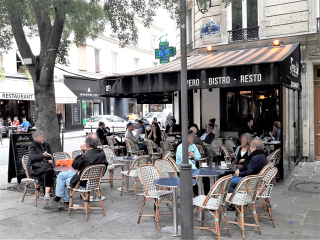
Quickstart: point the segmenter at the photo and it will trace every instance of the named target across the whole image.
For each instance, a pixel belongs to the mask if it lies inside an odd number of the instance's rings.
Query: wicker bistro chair
[[[139,150],[131,139],[125,139],[125,141],[127,152],[127,156],[129,155],[133,156],[131,155],[136,155],[140,156],[144,154],[144,150]]]
[[[28,155],[24,155],[22,159],[23,166],[27,177],[27,180],[23,194],[22,201],[23,203],[25,196],[35,196],[35,207],[37,207],[37,198],[38,200],[40,190],[42,183],[41,183],[36,180],[29,177],[29,175],[27,167],[29,161],[29,157]],[[34,183],[35,191],[35,193],[33,194],[27,194],[27,189],[29,185],[29,184]]]
[[[205,195],[199,195],[193,199],[193,205],[197,207],[194,210],[195,212],[198,207],[202,214],[202,218],[201,227],[193,227],[196,229],[206,229],[211,231],[218,235],[218,239],[220,240],[220,226],[222,214],[223,214],[226,225],[223,229],[227,229],[230,237],[231,237],[230,229],[224,205],[232,179],[232,175],[228,175],[219,179],[214,185],[211,189],[207,196]],[[205,220],[205,209],[214,217],[215,221],[215,227],[210,226]],[[206,225],[205,227],[202,225]]]
[[[167,137],[168,137],[166,133],[163,131],[161,131],[161,137],[162,141],[166,141]]]
[[[104,217],[105,216],[105,212],[102,201],[100,191],[100,185],[101,179],[104,175],[106,166],[103,164],[98,164],[96,165],[91,165],[84,169],[81,175],[80,180],[74,188],[72,188],[69,186],[66,187],[70,190],[70,197],[68,215],[70,215],[71,208],[72,209],[84,209],[86,214],[86,219],[88,222],[88,213],[89,209],[101,209],[103,213]],[[78,193],[82,194],[84,193],[85,199],[85,203],[84,207],[76,207],[72,206],[72,199],[73,195],[75,192],[80,192]],[[93,191],[96,193],[100,203],[101,207],[91,207],[90,204],[90,192]],[[80,181],[87,181],[86,183],[86,187],[84,188],[80,188]]]
[[[268,156],[267,159],[269,163],[272,167],[275,167],[278,162],[279,160],[280,162],[281,153],[280,149],[277,149]]]
[[[174,175],[174,177],[178,177],[177,173],[175,169],[175,168],[170,160],[164,159],[159,159],[155,161],[155,165],[158,169],[160,173],[161,177],[170,177],[169,173],[172,172]],[[171,177],[173,177],[172,175]]]
[[[163,159],[169,160],[172,164],[177,174],[178,173],[180,172],[180,169],[176,162],[171,156],[173,156],[170,154],[172,154],[171,152],[167,152],[167,153],[163,155]]]
[[[135,201],[137,198],[137,191],[138,193],[137,184],[138,172],[137,168],[142,165],[147,164],[148,164],[149,160],[150,160],[150,156],[138,156],[132,163],[128,171],[121,171],[122,179],[122,184],[121,189],[120,196],[122,196],[123,190],[132,191],[136,192],[135,193]],[[127,178],[131,178],[134,182],[134,189],[130,189],[124,188],[124,183]]]
[[[232,159],[229,153],[227,148],[225,147],[227,146],[222,145],[221,147],[221,151],[224,157],[224,159],[227,164],[231,164],[231,159]]]
[[[137,222],[139,225],[141,217],[144,216],[154,217],[157,223],[158,230],[160,231],[159,217],[164,215],[168,215],[169,214],[164,214],[160,215],[159,212],[159,204],[162,200],[168,198],[166,199],[172,198],[173,194],[173,192],[172,191],[162,190],[157,190],[156,185],[152,182],[156,179],[162,178],[161,177],[159,170],[156,166],[149,164],[147,165],[141,165],[138,169],[139,176],[140,180],[143,185],[144,192],[144,196],[143,201]],[[146,202],[150,200],[151,199],[153,199],[154,203],[155,212],[151,215],[143,215],[144,206]]]
[[[117,168],[121,168],[122,171],[124,171],[125,164],[124,164],[117,162],[115,164],[114,159],[116,156],[116,155],[114,151],[110,146],[105,146],[107,147],[103,147],[104,152],[109,163],[107,170],[109,173],[109,179],[101,179],[101,183],[109,182],[110,184],[110,188],[113,188],[113,181],[116,180],[122,180],[122,178],[120,179],[114,179],[114,173]]]
[[[238,146],[234,143],[234,141],[230,139],[226,139],[228,140],[225,140],[225,145],[229,152],[234,153],[234,149]]]
[[[256,195],[261,183],[262,175],[251,175],[243,178],[238,184],[233,192],[228,194],[227,197],[226,202],[230,204],[234,204],[236,209],[236,221],[229,221],[229,223],[235,224],[239,226],[242,232],[243,239],[245,239],[245,232],[244,226],[246,225],[253,226],[257,227],[260,235],[261,235],[260,225],[259,224],[255,206]],[[244,222],[244,212],[245,206],[250,206],[253,212],[253,215],[255,219],[256,224],[249,224]],[[239,215],[240,213],[240,217],[238,217]]]
[[[108,145],[110,146],[113,151],[118,153],[121,152],[123,156],[125,146],[119,146],[117,141],[116,140],[113,136],[107,136]]]
[[[202,162],[204,162],[208,163],[208,158],[206,156],[205,152],[203,148],[200,144],[196,144],[196,146],[198,150],[201,155],[201,158],[199,160],[198,159],[200,166]]]
[[[148,153],[151,157],[152,162],[153,164],[155,160],[162,158],[162,155],[164,155],[160,152],[159,148],[156,143],[151,140],[147,140],[146,138],[145,142],[147,146],[148,152]]]
[[[263,177],[261,181],[261,184],[257,195],[256,200],[261,200],[264,211],[264,213],[260,214],[256,214],[259,216],[257,217],[266,218],[273,222],[272,223],[274,228],[275,228],[274,218],[273,216],[272,209],[270,201],[271,194],[273,186],[272,182],[276,175],[278,171],[276,167],[272,167],[268,165],[267,164],[268,168],[267,167],[265,171]]]
[[[79,155],[81,154],[81,150],[76,150],[72,152],[72,158],[74,159]]]
[[[162,148],[163,154],[164,154],[171,151],[170,147],[170,143],[166,141],[161,141],[160,144],[161,150]]]
[[[70,155],[68,153],[64,152],[58,152],[53,154],[54,161],[65,159],[72,159]]]

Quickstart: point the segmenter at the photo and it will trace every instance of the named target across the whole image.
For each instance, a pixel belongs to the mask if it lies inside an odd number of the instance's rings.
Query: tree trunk
[[[46,79],[40,79],[34,74],[32,74],[32,78],[37,80],[34,82],[35,105],[37,124],[37,130],[40,130],[44,132],[46,137],[46,141],[50,144],[52,152],[59,152],[63,151],[61,144],[60,137],[58,122],[56,113],[55,94],[53,76],[46,75]]]

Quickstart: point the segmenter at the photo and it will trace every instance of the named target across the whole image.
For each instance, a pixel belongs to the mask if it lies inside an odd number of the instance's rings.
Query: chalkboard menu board
[[[80,99],[79,101],[78,99],[76,104],[72,104],[72,120],[73,124],[81,124],[81,120],[80,116],[81,106]]]
[[[19,183],[21,183],[21,179],[26,177],[25,171],[23,166],[22,159],[23,156],[29,153],[28,148],[29,144],[33,142],[32,135],[31,133],[20,133],[18,134],[12,134],[10,137],[9,153],[8,166],[8,182],[10,183],[12,179],[12,178],[17,177],[18,184]]]

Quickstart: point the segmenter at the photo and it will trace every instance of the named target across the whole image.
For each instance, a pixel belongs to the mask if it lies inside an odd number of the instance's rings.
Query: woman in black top
[[[158,124],[159,123],[153,122],[151,128],[151,130],[148,136],[148,138],[152,140],[159,146],[160,146],[161,138],[161,133],[160,128]]]
[[[233,164],[235,164],[244,165],[247,159],[251,152],[250,151],[250,147],[252,139],[251,134],[249,133],[245,133],[243,134],[242,134],[240,139],[241,143],[241,145],[237,147],[237,148],[234,154],[233,152],[230,156],[235,158],[233,162]]]

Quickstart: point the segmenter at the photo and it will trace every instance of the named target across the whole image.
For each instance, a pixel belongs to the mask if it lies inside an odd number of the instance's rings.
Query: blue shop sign
[[[214,21],[213,20],[206,22],[206,23],[200,30],[200,35],[201,37],[211,35],[220,34],[220,25],[216,25],[218,24]]]

